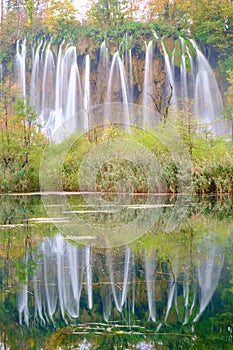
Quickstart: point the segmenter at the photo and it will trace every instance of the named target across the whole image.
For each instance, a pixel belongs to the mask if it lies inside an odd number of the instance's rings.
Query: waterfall
[[[191,96],[194,96],[195,86],[195,69],[194,60],[190,53],[188,46],[186,46],[186,51],[189,58],[190,66],[190,76],[189,85],[191,86],[190,90],[191,92]]]
[[[129,69],[130,85],[130,99],[129,97],[130,103],[133,103],[134,99],[134,87],[133,74],[133,70],[132,55],[132,51],[130,48],[129,53]]]
[[[88,55],[86,55],[85,61],[85,65],[84,84],[84,94],[83,107],[85,112],[84,117],[84,124],[83,126],[84,130],[88,130],[89,124],[90,126],[89,117],[89,113],[91,104],[90,87],[90,56]]]
[[[79,70],[77,63],[77,57],[76,48],[73,46],[64,47],[64,43],[63,41],[59,47],[56,63],[55,63],[52,50],[51,49],[51,43],[48,44],[46,48],[42,48],[41,58],[39,58],[39,47],[37,50],[35,56],[33,67],[33,72],[37,72],[38,62],[44,56],[42,90],[42,98],[40,119],[44,127],[45,132],[47,136],[51,136],[55,130],[60,130],[55,134],[56,139],[55,141],[60,142],[72,133],[79,127],[75,114],[82,109],[82,91]],[[31,92],[36,88],[34,75],[33,75]]]
[[[194,47],[196,51],[197,55],[197,71],[195,85],[195,92],[194,96],[195,108],[195,114],[197,117],[201,117],[201,121],[209,123],[214,123],[218,117],[220,117],[221,113],[223,109],[223,104],[221,94],[217,84],[217,82],[209,63],[204,55],[200,50],[194,41],[195,40],[190,40]],[[215,124],[214,130],[217,132],[218,127]]]
[[[99,92],[96,94],[95,103],[96,104],[100,104],[104,102],[106,97],[107,85],[109,74],[109,58],[110,60],[108,48],[106,47],[106,43],[104,39],[100,47],[100,52],[99,56],[97,73],[96,86],[94,90],[95,94],[95,90]]]
[[[54,93],[53,95],[55,81],[54,80],[55,64],[53,54],[50,48],[50,42],[45,50],[43,66],[42,90],[42,94],[41,113],[39,119],[41,122],[44,129],[46,136],[50,136],[54,128],[55,124],[55,117],[51,119],[51,111],[53,110],[54,102]]]
[[[113,56],[110,71],[108,82],[107,93],[106,103],[109,104],[113,101],[112,97],[114,92],[115,96],[120,90],[120,101],[117,102],[123,102],[124,107],[124,111],[123,120],[121,115],[115,114],[115,120],[110,120],[110,111],[107,104],[104,115],[105,120],[116,121],[124,123],[128,129],[130,124],[129,114],[129,110],[128,101],[129,101],[128,94],[128,87],[124,66],[119,54],[119,51],[116,51]],[[113,100],[115,101],[116,96]]]
[[[26,98],[26,39],[24,39],[21,44],[20,40],[17,41],[16,46],[15,66],[16,76],[16,80],[17,84],[20,94],[21,97]]]
[[[63,89],[64,69],[64,63],[63,48],[64,42],[62,42],[59,48],[57,62],[56,67],[56,71],[55,92],[55,98],[54,115],[55,121],[54,128],[55,130],[62,124],[63,120]]]
[[[38,89],[40,85],[40,51],[43,44],[43,40],[41,40],[38,46],[37,46],[35,54],[33,56],[32,72],[31,76],[30,91],[30,105],[32,105],[35,107],[35,111],[38,113],[40,112],[41,104],[40,97],[40,93],[38,93]]]
[[[181,37],[179,37],[179,38],[181,42],[181,48],[182,52],[181,57],[181,63],[180,67],[181,77],[181,101],[184,101],[184,105],[186,102],[187,97],[188,99],[187,79],[186,59],[185,52],[186,54],[186,49],[184,39]]]
[[[151,94],[152,96],[153,94],[154,87],[153,82],[153,74],[152,76],[153,68],[152,69],[153,61],[153,42],[151,39],[146,47],[145,67],[144,69],[145,73],[144,73],[143,94],[143,106],[147,108],[151,106],[152,102]],[[148,122],[146,109],[143,116],[143,125],[146,125]]]
[[[166,48],[164,44],[163,40],[161,40],[162,50],[163,48],[164,56],[165,66],[167,79],[168,81],[171,85],[173,89],[172,92],[172,100],[171,100],[173,105],[176,106],[177,102],[176,92],[176,88],[174,76],[174,72],[171,65],[168,53],[167,54]],[[169,90],[168,94],[170,94],[170,87]]]
[[[65,114],[65,121],[69,121],[69,127],[67,124],[66,129],[66,136],[76,131],[78,127],[79,126],[75,117],[74,118],[75,115],[78,111],[78,83],[76,82],[80,81],[80,79],[78,67],[76,63],[73,63],[71,68],[70,75],[69,83],[67,93],[67,104]]]
[[[105,73],[107,76],[109,66],[109,62],[108,47],[107,49],[106,44],[105,40],[104,40],[101,45],[100,49],[100,53],[99,66],[103,68],[103,72],[102,70],[101,73]]]
[[[76,131],[79,126],[77,119],[75,115],[82,107],[81,95],[81,84],[79,70],[77,63],[77,56],[76,49],[73,45],[66,50],[64,58],[64,64],[67,68],[65,73],[64,71],[63,84],[61,87],[61,89],[63,92],[62,104],[66,107],[64,107],[63,116],[64,114],[63,120],[66,124],[66,133],[65,137],[66,137]]]
[[[213,72],[207,60],[194,41],[190,40],[197,55],[193,58],[183,37],[179,38],[181,50],[179,67],[176,66],[175,51],[178,56],[176,45],[171,50],[173,57],[169,57],[164,40],[159,39],[157,34],[153,32],[154,39],[146,43],[146,48],[144,66],[141,62],[136,70],[137,54],[134,49],[130,48],[128,35],[118,49],[111,56],[104,40],[100,46],[96,77],[93,71],[92,61],[88,53],[84,57],[84,62],[79,66],[78,62],[82,59],[79,55],[79,48],[72,45],[66,45],[64,40],[58,48],[54,43],[41,40],[32,46],[32,59],[31,80],[28,88],[26,84],[26,39],[16,42],[15,69],[15,79],[23,97],[27,96],[27,88],[30,93],[30,104],[34,105],[36,112],[40,114],[38,120],[47,137],[53,137],[55,142],[60,142],[79,128],[86,130],[93,125],[91,110],[92,105],[106,103],[102,118],[111,122],[120,122],[129,130],[132,103],[141,103],[145,108],[140,122],[144,125],[149,124],[148,115],[145,111],[147,107],[155,108],[151,96],[156,97],[156,80],[161,81],[160,71],[156,72],[156,66],[160,59],[160,53],[163,57],[166,75],[166,81],[172,85],[172,105],[178,108],[181,102],[188,98],[194,100],[194,116],[200,117],[201,121],[214,123],[221,114],[223,106],[220,92]],[[118,111],[111,107],[113,102],[122,102],[124,106],[124,111]],[[218,124],[212,129],[223,134],[223,129]],[[160,91],[157,93],[170,95],[170,88],[167,83],[167,91]],[[154,41],[162,44],[153,49]],[[59,128],[59,132],[54,136],[54,131]],[[82,116],[77,113],[84,109]],[[140,69],[143,75],[139,77]],[[96,80],[92,82],[94,75]]]

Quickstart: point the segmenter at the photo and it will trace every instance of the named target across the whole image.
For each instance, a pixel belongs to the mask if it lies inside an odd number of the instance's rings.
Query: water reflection
[[[196,332],[208,324],[208,330],[221,328],[221,332],[226,332],[229,342],[232,329],[231,317],[232,289],[232,219],[231,212],[224,201],[224,207],[217,202],[208,202],[195,203],[187,213],[186,219],[182,226],[174,232],[166,233],[164,229],[170,208],[169,204],[164,210],[162,218],[153,229],[140,239],[129,245],[111,249],[98,248],[90,242],[84,246],[79,240],[73,240],[72,235],[64,236],[52,225],[46,221],[39,199],[33,199],[31,207],[29,199],[18,200],[9,199],[1,212],[2,218],[0,252],[0,280],[1,292],[0,323],[6,325],[0,339],[6,348],[14,349],[12,330],[18,324],[20,328],[19,334],[29,335],[36,328],[40,335],[44,334],[39,348],[43,348],[43,337],[67,326],[79,328],[67,328],[68,333],[75,329],[74,334],[86,336],[79,339],[80,348],[92,348],[91,333],[102,335],[107,339],[109,334],[136,334],[147,337],[145,341],[139,337],[130,348],[151,349],[158,347],[160,339],[155,339],[156,335],[167,334],[177,332],[192,335],[191,340],[196,338]],[[127,343],[133,341],[127,338]]]
[[[37,265],[32,278],[26,274],[26,282],[21,285],[21,291],[17,297],[20,323],[25,323],[29,326],[29,319],[39,319],[42,323],[49,322],[55,322],[56,318],[61,316],[67,324],[70,320],[79,317],[83,308],[93,309],[93,294],[96,301],[102,300],[101,314],[106,322],[110,320],[115,308],[120,314],[130,312],[138,317],[137,313],[142,306],[145,311],[145,315],[158,325],[157,331],[165,323],[169,323],[169,317],[171,312],[175,313],[180,322],[185,323],[190,322],[197,322],[209,303],[218,285],[224,261],[224,248],[217,246],[215,240],[208,236],[198,241],[192,253],[195,259],[188,254],[181,263],[178,254],[171,255],[169,260],[162,260],[156,255],[157,249],[145,249],[143,253],[136,256],[128,246],[117,250],[108,250],[101,253],[97,252],[89,246],[77,247],[68,242],[59,234],[53,238],[46,238],[39,246],[36,256],[31,257]],[[29,305],[35,305],[33,318]],[[140,297],[135,298],[139,293]],[[30,297],[34,301],[29,301]]]

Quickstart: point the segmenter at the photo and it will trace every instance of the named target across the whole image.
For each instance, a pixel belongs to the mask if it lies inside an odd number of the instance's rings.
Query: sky
[[[86,11],[90,8],[90,4],[93,3],[93,0],[70,0],[74,5],[77,10],[79,10],[80,14],[80,19],[83,19],[85,16]],[[7,0],[0,0],[0,19],[1,17],[2,9],[2,5],[3,3],[5,8],[7,1]]]
[[[92,0],[74,0],[72,1],[76,9],[79,10],[81,16],[79,17],[84,18],[85,16],[86,11],[89,9],[89,8],[91,1]]]

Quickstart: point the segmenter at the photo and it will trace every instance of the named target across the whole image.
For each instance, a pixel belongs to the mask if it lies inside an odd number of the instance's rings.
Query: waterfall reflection
[[[127,317],[133,319],[146,321],[150,319],[157,324],[157,330],[164,324],[169,324],[171,319],[174,324],[174,319],[183,324],[197,322],[210,302],[218,285],[224,261],[224,251],[215,241],[207,236],[197,242],[194,251],[181,259],[178,250],[166,260],[157,255],[158,250],[148,248],[136,254],[128,247],[104,250],[99,250],[86,246],[74,246],[59,235],[41,243],[36,257],[37,267],[32,278],[28,275],[18,296],[19,322],[28,324],[32,311],[30,305],[34,305],[34,318],[43,323],[54,323],[61,318],[67,323],[82,316],[83,309],[90,309],[99,314],[99,319],[103,319],[107,322]]]

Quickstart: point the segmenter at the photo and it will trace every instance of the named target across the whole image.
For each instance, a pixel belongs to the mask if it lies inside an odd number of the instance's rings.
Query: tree
[[[123,23],[126,18],[130,18],[130,13],[132,16],[132,11],[130,4],[127,0],[99,0],[98,2],[93,4],[90,10],[87,15],[90,22],[102,28],[114,27],[115,26]]]
[[[226,0],[201,0],[193,1],[188,0],[184,1],[176,1],[177,5],[176,7],[178,17],[179,15],[180,20],[184,15],[189,24],[189,29],[191,30],[192,36],[201,41],[208,44],[208,43],[216,47],[223,49],[229,49],[232,47],[233,31],[233,5],[232,1]]]
[[[36,121],[37,116],[34,112],[32,106],[26,106],[24,99],[15,100],[15,92],[7,86],[1,87],[0,114],[0,174],[2,174],[0,181],[0,188],[3,192],[9,188],[13,188],[17,190],[25,190],[31,188],[35,185],[34,181],[38,181],[35,177],[35,171],[37,171],[39,167],[38,163],[40,159],[40,155],[42,151],[45,138],[37,129],[38,125]]]
[[[148,0],[148,1],[144,3],[143,10],[143,12],[147,20],[151,20],[158,19],[164,20],[167,15],[168,15],[168,11],[170,4],[169,0],[159,0],[161,1],[153,0]]]
[[[61,1],[57,0],[52,0],[50,5],[45,10],[45,16],[42,20],[42,22],[51,35],[55,38],[61,39],[69,38],[72,34],[75,29],[77,22],[76,18],[77,12],[72,3],[68,0]]]
[[[233,139],[233,72],[232,70],[228,70],[227,73],[228,75],[227,80],[229,84],[228,88],[225,94],[226,98],[226,106],[224,110],[224,114],[227,119],[231,120],[232,124],[232,141]]]

